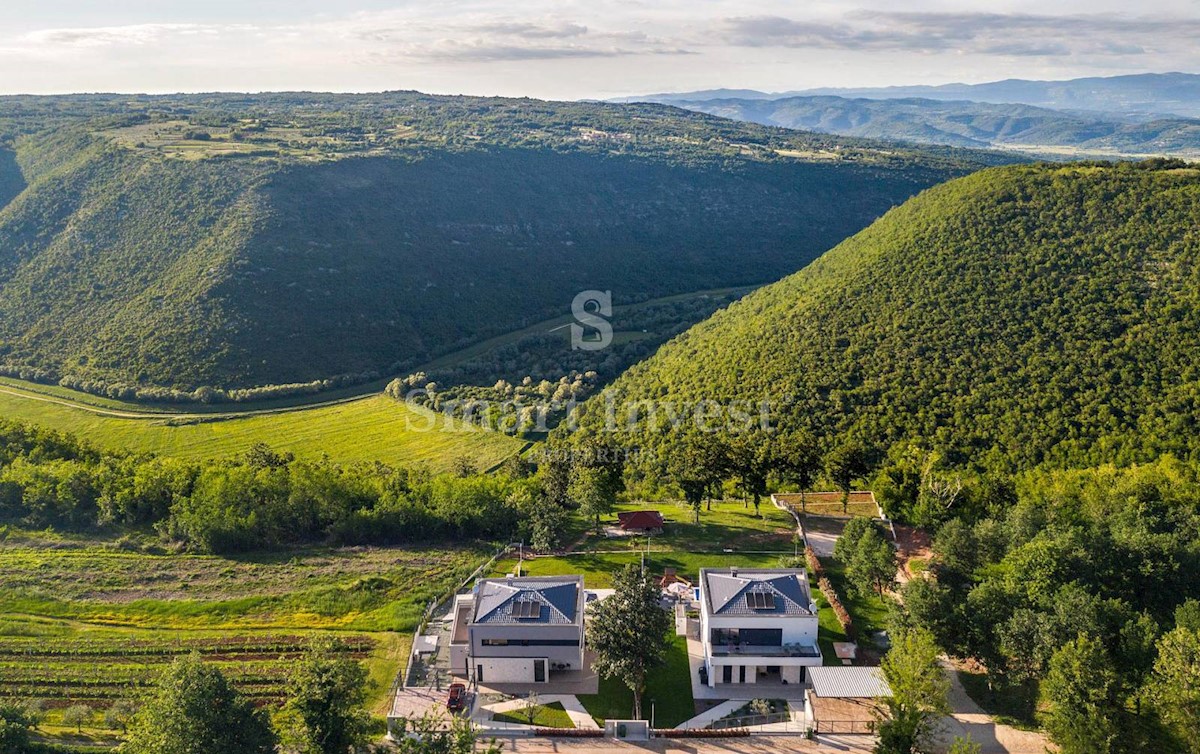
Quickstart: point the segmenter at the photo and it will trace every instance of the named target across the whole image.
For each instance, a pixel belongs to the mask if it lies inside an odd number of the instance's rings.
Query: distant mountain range
[[[685,101],[721,99],[780,99],[797,96],[829,95],[849,98],[892,99],[918,98],[942,101],[968,101],[988,103],[1023,104],[1068,111],[1090,111],[1139,117],[1200,117],[1200,74],[1166,73],[1083,78],[1058,81],[1042,81],[1014,79],[978,84],[955,83],[935,86],[901,86],[866,88],[824,88],[771,93],[740,89],[718,89],[679,93],[666,93],[623,98],[614,101],[676,104]]]
[[[675,106],[742,121],[851,136],[908,140],[917,143],[983,148],[993,147],[1063,155],[1153,155],[1162,154],[1200,157],[1200,120],[1180,119],[1159,119],[1134,123],[1019,104],[996,104],[960,101],[946,102],[917,98],[889,100],[827,96],[800,96],[777,99],[730,98],[674,102]]]
[[[1171,155],[1200,157],[1200,75],[1168,73],[1051,82],[1011,80],[976,85],[958,84],[857,89],[825,89],[773,94],[749,90],[720,89],[629,98],[625,101],[657,102],[743,121],[850,136],[901,139],[918,143],[1014,149],[1059,156],[1111,155],[1116,156]]]

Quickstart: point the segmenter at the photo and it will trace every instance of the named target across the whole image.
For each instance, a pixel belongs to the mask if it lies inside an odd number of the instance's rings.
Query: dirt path
[[[1042,754],[1053,747],[1041,733],[1020,730],[1007,725],[997,723],[969,697],[959,680],[955,668],[944,659],[940,662],[950,678],[949,700],[953,716],[944,719],[942,739],[947,746],[956,737],[969,737],[981,746],[981,754]]]

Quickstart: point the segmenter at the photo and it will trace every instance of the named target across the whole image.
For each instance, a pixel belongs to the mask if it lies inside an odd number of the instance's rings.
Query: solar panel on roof
[[[759,592],[746,592],[746,598],[747,606],[751,609],[756,611],[771,610],[775,610],[775,596],[773,593]]]
[[[514,618],[521,619],[531,619],[540,617],[541,611],[541,603],[530,600],[518,600],[513,603],[511,613]]]

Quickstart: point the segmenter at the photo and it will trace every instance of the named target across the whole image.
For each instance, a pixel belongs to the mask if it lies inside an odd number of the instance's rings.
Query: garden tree
[[[745,494],[751,497],[756,514],[761,517],[760,509],[761,497],[767,493],[767,484],[776,462],[776,442],[773,432],[769,430],[753,430],[736,433],[730,438],[729,445],[730,450],[729,461],[730,468],[739,480],[739,485]]]
[[[194,654],[176,660],[163,672],[155,692],[139,710],[132,723],[127,740],[120,748],[121,754],[244,754],[274,754],[277,740],[265,714],[236,692],[220,670],[203,662],[199,656]]]
[[[395,721],[391,731],[395,749],[400,754],[500,754],[504,750],[495,740],[479,741],[476,727],[468,718],[457,716],[450,716],[437,712],[430,712],[420,718],[401,718]]]
[[[31,730],[33,722],[25,708],[21,705],[9,700],[2,700],[0,704],[0,752],[7,754],[27,754],[31,752]]]
[[[624,468],[624,454],[621,449],[596,442],[589,442],[576,447],[577,459],[572,469],[569,490],[570,497],[578,503],[581,511],[586,517],[593,518],[596,530],[600,530],[600,517],[611,514],[615,507],[618,495],[624,490],[623,472]]]
[[[90,724],[93,720],[95,716],[95,712],[90,706],[77,704],[65,708],[62,714],[62,718],[63,724],[69,727],[75,727],[78,733],[82,733],[83,726]]]
[[[729,441],[725,435],[718,433],[709,433],[704,435],[699,456],[701,473],[707,484],[705,493],[707,500],[707,509],[711,512],[713,498],[722,494],[722,486],[727,477],[731,472],[731,449]]]
[[[365,706],[369,680],[366,668],[358,661],[338,656],[337,642],[321,642],[313,645],[300,660],[293,663],[289,671],[283,715],[288,722],[285,738],[289,748],[300,754],[352,754],[363,751],[370,739],[370,716]]]
[[[806,501],[805,494],[815,482],[822,469],[821,456],[816,437],[810,432],[801,430],[784,433],[778,440],[777,472],[783,480],[796,485],[800,492],[802,513],[806,512]]]
[[[594,670],[603,677],[619,679],[633,692],[633,715],[635,719],[642,719],[642,698],[648,673],[665,663],[672,622],[671,616],[660,606],[661,590],[650,574],[632,563],[614,575],[614,594],[596,606],[587,628],[587,643],[595,654]]]
[[[1099,641],[1089,636],[1081,636],[1053,653],[1048,672],[1042,684],[1042,691],[1048,707],[1042,718],[1043,724],[1052,741],[1058,745],[1062,754],[1109,754],[1126,750],[1119,745],[1123,730],[1125,704],[1120,694],[1120,679],[1107,653]]]
[[[860,541],[854,559],[847,569],[847,574],[853,582],[867,587],[858,587],[864,592],[872,588],[881,598],[886,590],[893,585],[897,569],[896,553],[893,547],[880,532],[877,527],[872,527]]]
[[[929,632],[918,628],[901,631],[894,639],[893,645],[881,662],[881,669],[893,695],[885,700],[886,713],[878,723],[877,730],[879,741],[875,750],[879,754],[923,754],[929,750],[936,732],[937,720],[950,712],[948,697],[949,681],[938,659],[940,652],[934,638]]]
[[[541,705],[540,700],[536,692],[531,692],[524,699],[521,706],[521,714],[527,721],[530,726],[534,726]]]
[[[854,482],[869,473],[866,450],[861,443],[850,441],[838,446],[826,456],[825,461],[826,472],[829,478],[842,493],[842,501],[843,513],[848,511],[849,495],[853,488]]]
[[[1162,637],[1158,645],[1158,656],[1154,663],[1148,686],[1149,696],[1165,724],[1188,752],[1200,752],[1200,631],[1186,626],[1180,626]]]
[[[667,465],[668,475],[683,494],[685,500],[692,509],[695,523],[699,523],[704,499],[712,485],[712,479],[705,465],[706,456],[705,437],[696,432],[684,433],[671,452]]]
[[[874,591],[882,596],[884,589],[893,583],[897,567],[895,551],[872,519],[857,517],[848,521],[835,545],[834,557],[845,566],[847,576],[853,588],[863,593]]]
[[[617,495],[609,472],[603,468],[583,465],[573,468],[569,491],[572,499],[579,505],[580,511],[584,516],[593,520],[595,530],[599,533],[601,526],[601,517],[611,514],[615,508]]]
[[[134,702],[127,700],[117,700],[104,711],[104,722],[107,727],[114,730],[119,729],[122,733],[126,733],[137,711],[137,706]]]

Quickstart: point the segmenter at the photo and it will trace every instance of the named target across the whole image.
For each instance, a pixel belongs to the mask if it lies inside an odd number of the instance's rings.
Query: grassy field
[[[701,511],[699,524],[695,522],[692,509],[685,504],[668,501],[623,503],[617,506],[617,512],[656,510],[662,514],[666,525],[665,532],[651,536],[651,546],[686,552],[719,552],[724,550],[789,552],[795,550],[792,540],[796,523],[790,514],[774,507],[766,500],[760,507],[761,516],[755,514],[754,506],[738,501],[715,501],[710,510],[706,507]],[[592,533],[579,549],[614,549],[645,546],[645,536],[617,538]],[[615,524],[615,519],[608,521],[609,526]]]
[[[435,470],[448,470],[456,457],[470,457],[479,468],[488,468],[522,449],[523,442],[498,433],[486,431],[402,404],[382,395],[320,408],[218,420],[188,420],[167,417],[129,418],[99,414],[83,408],[0,392],[0,416],[75,434],[102,448],[147,452],[185,458],[213,458],[237,454],[262,441],[279,451],[290,451],[301,457],[317,458],[325,454],[338,463],[377,460],[396,465],[424,464]]]
[[[116,699],[138,697],[152,685],[167,662],[175,656],[195,651],[221,665],[243,692],[267,704],[279,701],[290,663],[318,636],[337,637],[347,644],[344,651],[366,663],[371,679],[371,707],[379,713],[386,707],[389,686],[407,656],[413,631],[427,602],[460,582],[488,556],[483,549],[467,546],[412,548],[319,548],[233,558],[161,553],[151,539],[111,541],[0,529],[0,698],[45,699],[51,714],[45,730],[63,740],[104,743],[114,736],[102,726],[101,712]],[[82,737],[56,723],[63,707],[82,702],[98,712]]]

